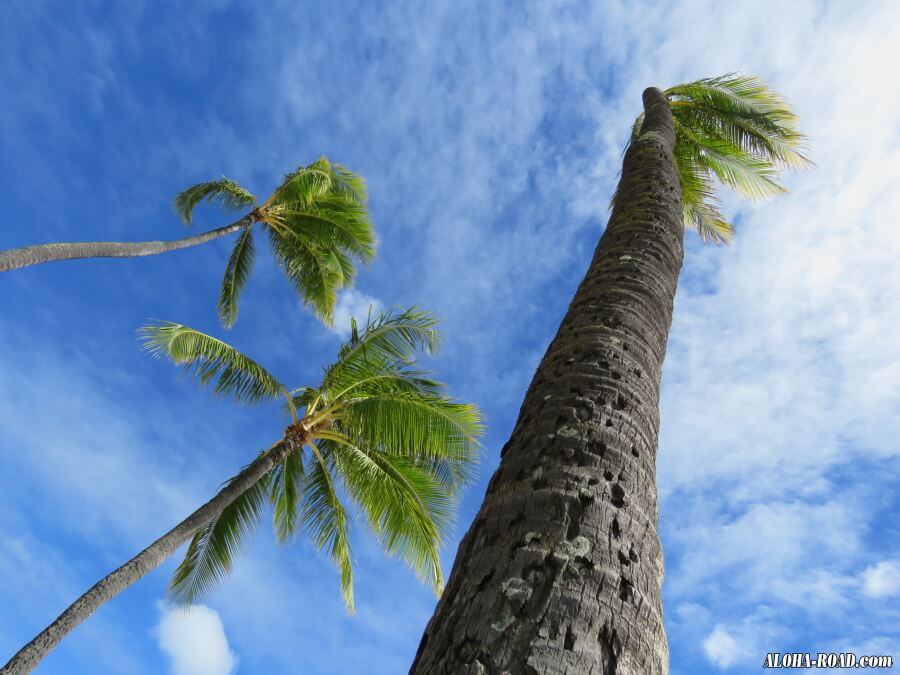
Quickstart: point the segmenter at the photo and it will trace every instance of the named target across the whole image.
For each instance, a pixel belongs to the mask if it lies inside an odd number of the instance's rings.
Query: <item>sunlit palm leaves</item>
[[[256,202],[256,198],[248,191],[237,183],[223,177],[218,180],[197,184],[181,192],[175,199],[175,209],[186,224],[192,223],[193,210],[203,200],[217,204],[226,210],[237,210],[253,206]]]
[[[226,326],[232,326],[237,319],[238,307],[238,297],[245,285],[251,272],[255,257],[255,251],[252,228],[248,227],[239,235],[228,261],[222,283],[218,308],[220,317]]]
[[[261,366],[224,342],[185,326],[169,322],[160,322],[143,327],[139,332],[144,348],[154,356],[166,358],[175,364],[183,366],[186,371],[204,383],[215,381],[213,389],[215,393],[234,397],[237,401],[252,403],[276,398],[286,393],[284,386]]]
[[[264,510],[268,494],[268,477],[259,481],[244,492],[216,518],[205,525],[192,539],[182,562],[175,571],[170,584],[170,594],[172,601],[178,604],[191,604],[225,578],[231,569],[233,559],[241,549],[246,535],[256,526]]]
[[[247,223],[236,242],[224,274],[219,299],[219,313],[224,325],[230,327],[237,318],[239,296],[251,272],[254,258],[253,227],[257,223],[268,232],[273,254],[299,296],[327,323],[331,323],[337,290],[353,283],[357,262],[367,262],[374,257],[376,244],[374,232],[367,210],[365,184],[361,178],[340,165],[332,164],[324,157],[311,164],[286,175],[280,185],[264,203],[258,205],[255,197],[236,183],[227,179],[195,185],[181,193],[175,200],[176,210],[188,224],[196,205],[204,199],[230,209],[253,207],[246,217]]]
[[[258,520],[261,490],[271,501],[276,539],[282,543],[301,531],[338,566],[347,607],[353,609],[353,573],[349,534],[353,511],[362,514],[386,552],[401,559],[437,591],[443,583],[438,553],[452,523],[457,492],[470,480],[483,428],[481,414],[474,406],[452,401],[442,385],[414,366],[417,353],[435,350],[439,337],[433,315],[413,309],[401,312],[385,312],[369,320],[361,332],[354,322],[351,338],[340,350],[337,361],[325,369],[320,386],[287,391],[261,366],[218,340],[176,324],[159,324],[143,329],[145,345],[152,352],[184,365],[199,381],[212,384],[216,391],[244,401],[258,401],[289,395],[291,414],[299,414],[298,427],[310,431],[306,446],[297,448],[260,483],[196,536],[173,580],[172,597],[176,602],[192,602],[226,575],[243,537]]]
[[[720,211],[713,179],[750,199],[759,199],[785,191],[776,178],[782,168],[798,169],[812,164],[804,152],[805,138],[796,128],[797,118],[784,100],[757,78],[730,74],[721,77],[704,79],[670,88],[663,92],[670,102],[676,129],[675,159],[680,177],[685,224],[696,229],[704,240],[725,243],[732,237],[733,229]],[[631,138],[637,138],[642,121],[642,115],[635,124]]]

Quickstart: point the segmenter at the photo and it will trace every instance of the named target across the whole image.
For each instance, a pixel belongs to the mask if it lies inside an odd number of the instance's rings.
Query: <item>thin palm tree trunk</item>
[[[90,616],[106,602],[153,570],[203,526],[222,513],[225,508],[285,459],[295,445],[293,441],[282,441],[245,468],[237,477],[211,499],[167,533],[126,563],[102,579],[67,608],[60,616],[13,656],[0,671],[0,675],[23,675],[31,672],[48,653],[70,632]]]
[[[198,245],[243,229],[253,224],[253,215],[249,215],[229,225],[185,238],[170,241],[54,243],[37,245],[0,251],[0,272],[3,272],[49,262],[78,259],[104,257],[123,258],[138,257],[158,254]]]
[[[423,637],[410,673],[418,675],[581,674],[604,675],[666,675],[669,666],[661,603],[663,560],[659,538],[655,464],[658,442],[660,378],[683,253],[683,228],[679,180],[672,153],[675,135],[670,107],[658,88],[644,91],[645,122],[626,154],[613,212],[586,274],[529,387],[515,427],[477,517],[461,543],[449,582]]]

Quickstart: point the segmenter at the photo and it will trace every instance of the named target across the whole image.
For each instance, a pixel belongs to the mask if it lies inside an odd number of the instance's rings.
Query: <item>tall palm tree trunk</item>
[[[104,604],[158,566],[202,527],[222,513],[225,508],[267,474],[279,463],[285,459],[296,446],[294,441],[283,441],[249,465],[210,500],[167,533],[126,563],[102,579],[67,608],[60,616],[13,656],[0,671],[0,675],[23,675],[31,672],[39,663],[63,638]]]
[[[575,674],[612,675],[660,675],[668,672],[668,653],[661,607],[663,560],[659,538],[655,462],[658,444],[660,378],[683,253],[683,226],[679,180],[672,154],[675,135],[670,107],[658,88],[644,91],[645,118],[639,137],[627,150],[613,212],[587,272],[529,387],[517,422],[476,519],[460,545],[449,583],[423,636],[411,673],[423,675]]]
[[[0,251],[0,272],[7,271],[48,262],[99,257],[127,258],[153,255],[198,245],[243,229],[253,224],[253,215],[249,215],[229,225],[192,236],[172,241],[114,242],[50,243]]]

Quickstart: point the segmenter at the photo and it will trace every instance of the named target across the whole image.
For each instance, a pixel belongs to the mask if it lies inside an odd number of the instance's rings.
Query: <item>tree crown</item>
[[[733,228],[721,212],[713,178],[743,196],[755,200],[787,191],[778,181],[779,170],[804,168],[813,164],[805,154],[806,137],[796,129],[797,118],[785,100],[756,77],[728,74],[720,77],[703,79],[669,88],[663,92],[671,106],[676,135],[674,155],[680,181],[685,224],[696,229],[703,240],[726,244],[733,235]],[[631,142],[638,137],[644,117],[642,113],[636,120],[632,130]]]
[[[267,231],[272,251],[280,267],[304,302],[327,324],[331,323],[338,290],[353,283],[357,262],[368,262],[374,257],[376,241],[366,204],[366,190],[363,178],[323,157],[315,162],[285,175],[281,183],[261,205],[247,189],[226,178],[191,186],[175,198],[175,209],[185,223],[191,224],[194,208],[204,200],[230,210],[251,209],[246,217],[247,225],[238,237],[228,261],[222,281],[218,306],[220,318],[227,328],[237,320],[239,296],[251,273],[255,258],[253,227],[257,222]]]
[[[353,322],[351,335],[317,386],[289,390],[263,367],[224,342],[177,323],[157,322],[139,331],[146,351],[175,363],[217,393],[248,404],[284,397],[291,423],[285,438],[293,429],[302,433],[306,444],[293,449],[285,460],[196,534],[170,584],[171,598],[175,603],[192,603],[227,575],[245,537],[258,522],[267,502],[273,507],[273,525],[280,544],[302,531],[339,566],[343,595],[350,611],[353,607],[353,573],[349,533],[352,507],[363,515],[385,551],[402,559],[438,593],[444,584],[438,550],[449,534],[458,491],[471,480],[484,423],[477,407],[450,399],[444,386],[416,367],[416,353],[434,351],[439,340],[434,316],[413,308],[370,316],[363,331]]]

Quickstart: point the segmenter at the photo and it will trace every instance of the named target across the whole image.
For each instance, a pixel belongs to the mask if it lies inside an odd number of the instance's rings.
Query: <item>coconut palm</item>
[[[661,90],[649,87],[643,94],[644,111],[634,125],[608,222],[586,274],[529,387],[517,421],[477,517],[461,543],[447,587],[424,634],[411,673],[434,675],[465,673],[615,673],[619,675],[661,675],[669,670],[660,594],[664,565],[659,539],[655,465],[658,443],[660,377],[683,254],[684,226],[694,227],[706,241],[726,242],[733,232],[715,201],[715,181],[753,199],[784,191],[777,178],[779,168],[808,166],[796,120],[786,103],[756,78],[727,75]]]
[[[290,422],[281,437],[228,482],[205,504],[128,562],[98,582],[10,660],[0,673],[17,675],[30,672],[61,639],[107,601],[162,563],[181,545],[190,540],[184,560],[177,569],[169,587],[173,602],[191,604],[227,575],[246,535],[259,521],[267,503],[272,505],[275,536],[282,544],[301,531],[339,567],[341,589],[348,608],[353,610],[353,571],[349,531],[354,509],[363,514],[385,552],[404,561],[438,593],[444,585],[438,552],[448,533],[459,489],[470,480],[482,424],[480,412],[472,405],[452,401],[442,385],[414,366],[416,351],[432,352],[439,342],[433,316],[412,309],[371,318],[361,333],[356,328],[317,386],[289,390],[263,367],[225,343],[180,324],[158,323],[142,329],[143,344],[153,354],[179,364],[203,383],[211,384],[215,392],[240,402],[255,403],[283,397]]]
[[[239,296],[251,273],[255,256],[254,225],[266,231],[276,260],[299,295],[325,323],[330,323],[338,289],[352,283],[355,275],[355,261],[368,262],[375,254],[375,237],[366,207],[366,193],[364,181],[349,170],[322,157],[314,163],[289,173],[271,195],[262,203],[240,184],[226,178],[194,185],[175,197],[175,209],[186,224],[191,224],[194,208],[202,201],[214,203],[225,209],[247,211],[241,218],[227,226],[177,240],[124,243],[102,242],[45,244],[0,251],[0,272],[53,261],[101,257],[135,257],[157,254],[202,244],[233,233],[239,233],[224,272],[218,306],[221,321],[229,328],[237,319]]]

